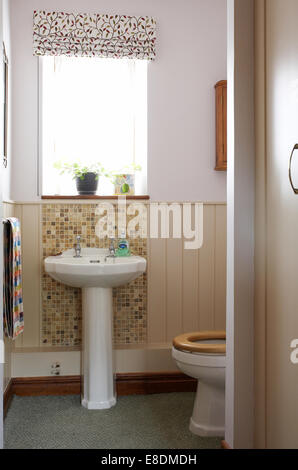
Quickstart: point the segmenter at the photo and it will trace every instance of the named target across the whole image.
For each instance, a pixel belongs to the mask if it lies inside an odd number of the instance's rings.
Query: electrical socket
[[[61,371],[61,366],[60,362],[57,361],[57,362],[52,363],[51,368],[51,375],[56,375],[56,376],[60,375]]]

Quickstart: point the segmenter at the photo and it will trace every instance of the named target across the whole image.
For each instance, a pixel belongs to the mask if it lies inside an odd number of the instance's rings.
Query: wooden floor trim
[[[196,391],[197,380],[191,378],[180,372],[153,372],[151,373],[138,373],[116,374],[116,387],[118,395],[145,394],[179,392]]]
[[[228,443],[224,440],[222,440],[221,443],[221,448],[224,449],[232,449]]]
[[[108,196],[92,195],[69,195],[71,196],[63,195],[65,196],[59,195],[44,195],[40,197],[42,198],[40,199],[49,200],[75,200],[86,200],[118,200],[119,196],[115,195]],[[147,195],[126,195],[126,199],[129,200],[149,200],[151,196]]]
[[[81,384],[81,377],[76,375],[77,376],[58,376],[36,377],[14,378],[12,380],[12,388],[13,394],[23,396],[53,395],[59,395],[80,394]]]
[[[177,392],[194,392],[196,389],[197,381],[179,372],[152,372],[150,373],[122,373],[116,374],[116,385],[117,395],[121,396],[137,394],[147,394]],[[74,376],[57,376],[35,377],[12,378],[4,394],[4,411],[6,413],[13,395],[26,396],[53,395],[59,395],[80,394],[81,390],[81,378],[78,374]]]
[[[11,379],[8,384],[4,392],[3,397],[3,416],[5,417],[9,408],[13,395],[13,380]]]

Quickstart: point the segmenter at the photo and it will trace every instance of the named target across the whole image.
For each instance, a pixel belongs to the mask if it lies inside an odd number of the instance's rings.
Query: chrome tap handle
[[[110,238],[109,254],[108,256],[113,257],[115,256],[115,252],[116,252],[114,241],[115,243],[115,238]]]
[[[74,257],[76,258],[80,258],[81,256],[81,248],[80,244],[81,236],[77,235],[79,236],[76,236],[76,243],[74,245],[75,254]]]

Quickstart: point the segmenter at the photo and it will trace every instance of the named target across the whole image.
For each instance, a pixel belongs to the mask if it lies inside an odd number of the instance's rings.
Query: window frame
[[[37,108],[38,115],[37,130],[37,159],[36,164],[37,186],[37,196],[41,198],[57,199],[62,198],[78,198],[83,196],[75,195],[49,195],[44,193],[43,188],[43,161],[44,157],[43,146],[43,89],[44,69],[43,56],[37,57],[37,70],[38,90],[37,99],[38,103]],[[148,108],[148,81],[147,82],[146,93],[146,116],[147,120],[146,127],[146,159],[145,164],[143,167],[142,176],[146,181],[145,185],[146,189],[145,193],[147,193],[148,185]],[[117,198],[117,196],[111,195],[97,195],[92,197],[101,199],[110,198]],[[128,197],[135,198],[147,199],[150,197],[146,194],[137,194]],[[148,67],[147,70],[147,76],[146,81],[148,78]],[[84,198],[88,199],[88,195],[83,197]],[[135,122],[134,124],[134,134],[135,132]],[[134,141],[134,147],[136,142]]]

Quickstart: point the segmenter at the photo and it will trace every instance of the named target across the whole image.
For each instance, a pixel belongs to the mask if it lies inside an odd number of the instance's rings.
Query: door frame
[[[255,448],[263,449],[267,447],[266,436],[266,349],[267,340],[266,325],[267,321],[266,316],[266,303],[267,291],[266,287],[267,243],[266,217],[267,211],[267,205],[266,150],[267,152],[266,143],[266,0],[255,0],[255,122],[255,139],[256,167],[255,196],[256,200],[255,209],[255,313],[254,317],[255,343],[254,373],[255,381],[254,387],[255,403],[254,444]]]
[[[255,218],[255,150],[254,119],[254,0],[227,0],[228,30],[227,66],[228,74],[228,155],[227,188],[227,328],[226,381],[226,424],[225,439],[226,445],[232,448],[253,448],[254,444],[254,271],[254,258],[255,238],[254,234]]]

